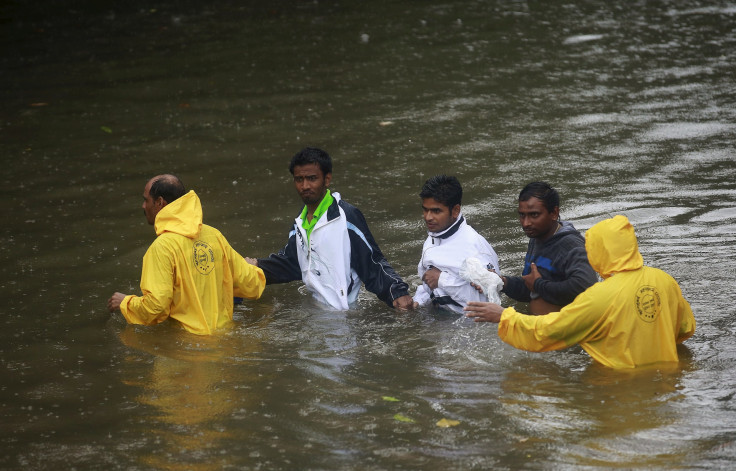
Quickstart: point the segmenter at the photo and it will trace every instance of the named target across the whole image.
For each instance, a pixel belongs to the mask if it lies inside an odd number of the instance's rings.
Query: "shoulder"
[[[491,246],[487,239],[480,234],[474,227],[466,223],[461,228],[456,235],[458,238],[458,242],[467,244],[471,244],[476,247],[480,249],[487,249]]]
[[[158,235],[151,245],[151,247],[158,246],[163,246],[168,245],[174,242],[179,240],[186,239],[186,237],[180,234],[177,234],[173,232],[163,232],[162,234]]]
[[[569,221],[561,221],[562,226],[559,231],[559,235],[561,239],[579,240],[584,242],[584,237],[581,232],[577,230],[573,224]]]
[[[158,236],[151,244],[146,253],[151,255],[156,254],[172,254],[180,250],[182,246],[182,240],[189,240],[182,235],[169,232],[164,232]]]
[[[345,201],[340,199],[336,205],[344,214],[348,222],[354,224],[367,228],[367,224],[364,216],[362,212],[356,207]]]
[[[342,199],[338,199],[340,200],[337,200],[337,206],[339,206],[346,214],[351,213],[353,213],[362,214],[360,210],[355,206],[349,203]]]
[[[465,232],[466,235],[470,237],[474,237],[486,241],[485,237],[484,237],[476,230],[474,226],[467,222],[467,220],[466,220],[461,228],[461,231]]]
[[[647,277],[656,279],[658,282],[671,284],[679,287],[679,283],[669,274],[663,270],[654,267],[644,266],[643,265],[642,269]]]
[[[562,233],[558,236],[554,242],[554,245],[571,250],[577,248],[582,248],[584,251],[585,245],[585,239],[578,231],[573,228],[573,230],[569,230]]]
[[[221,232],[217,229],[211,226],[204,224],[202,224],[200,233],[200,237],[203,236],[207,236],[212,235],[220,237],[223,237]]]
[[[578,295],[573,303],[577,303],[578,300],[595,305],[604,306],[608,306],[612,305],[612,300],[620,294],[620,290],[617,286],[617,281],[614,281],[615,276],[605,280],[594,283]]]

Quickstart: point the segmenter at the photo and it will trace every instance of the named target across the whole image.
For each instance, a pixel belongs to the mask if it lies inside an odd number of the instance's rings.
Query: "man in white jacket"
[[[418,273],[424,283],[418,287],[413,299],[416,305],[432,304],[459,313],[463,313],[463,309],[469,301],[483,301],[487,299],[485,294],[479,292],[458,274],[463,261],[469,257],[477,258],[489,269],[499,272],[498,257],[492,246],[465,221],[461,211],[462,187],[455,176],[437,175],[426,181],[419,195],[422,200],[423,217],[428,231],[428,237],[424,244],[421,259],[418,265]]]

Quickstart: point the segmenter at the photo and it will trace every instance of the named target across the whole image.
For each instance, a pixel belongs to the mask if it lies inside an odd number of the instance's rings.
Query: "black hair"
[[[314,163],[318,164],[324,176],[332,172],[332,160],[328,153],[318,148],[306,147],[293,156],[289,166],[289,170],[292,175],[294,174],[294,167]]]
[[[451,209],[456,205],[460,205],[462,200],[462,186],[455,176],[437,175],[430,178],[425,182],[419,195],[422,198],[432,198],[441,203],[447,206]]]
[[[162,197],[168,204],[171,203],[185,194],[186,194],[186,190],[183,184],[179,178],[173,175],[168,174],[159,176],[152,184],[149,193],[152,199],[155,200],[159,197]]]
[[[555,207],[559,207],[559,201],[560,201],[558,192],[545,182],[541,181],[539,182],[532,182],[526,185],[519,194],[518,201],[527,201],[533,197],[538,198],[544,205],[549,212],[553,211]]]

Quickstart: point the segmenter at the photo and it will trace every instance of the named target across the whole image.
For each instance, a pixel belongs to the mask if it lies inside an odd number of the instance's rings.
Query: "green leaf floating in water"
[[[106,126],[101,126],[101,130],[107,133],[112,133],[112,129]]]
[[[400,402],[400,400],[394,397],[388,396],[382,396],[382,398],[384,401],[391,402]]]
[[[409,423],[414,423],[415,421],[409,417],[405,416],[401,414],[396,414],[393,416],[395,420],[402,422]]]

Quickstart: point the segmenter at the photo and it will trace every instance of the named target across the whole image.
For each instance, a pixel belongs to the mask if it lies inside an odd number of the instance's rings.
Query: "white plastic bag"
[[[472,257],[468,257],[461,265],[459,272],[460,276],[465,280],[480,286],[487,297],[489,301],[497,304],[501,304],[500,292],[503,287],[503,282],[499,275],[488,270],[484,264],[479,259]]]

